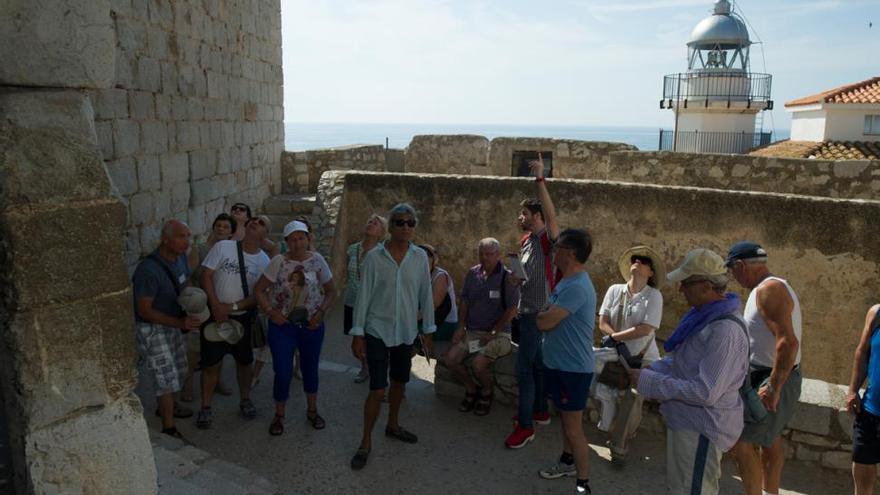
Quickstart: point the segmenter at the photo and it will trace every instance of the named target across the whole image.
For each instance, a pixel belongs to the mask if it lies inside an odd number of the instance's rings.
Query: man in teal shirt
[[[416,210],[406,202],[393,207],[389,215],[390,239],[380,244],[365,256],[362,267],[362,278],[354,309],[352,352],[359,359],[366,359],[370,377],[370,391],[364,407],[364,426],[362,442],[351,462],[351,468],[357,470],[364,468],[371,449],[371,434],[377,420],[390,374],[389,412],[385,435],[409,443],[417,443],[417,436],[398,425],[398,416],[405,383],[410,379],[412,345],[418,334],[418,319],[421,312],[423,323],[425,355],[430,356],[432,349],[432,334],[436,329],[428,259],[426,253],[412,242],[417,223]]]

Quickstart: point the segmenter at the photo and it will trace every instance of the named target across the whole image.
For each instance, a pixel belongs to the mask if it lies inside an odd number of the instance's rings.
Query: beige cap
[[[665,266],[658,253],[649,247],[643,245],[632,247],[623,252],[618,260],[618,265],[620,273],[624,280],[629,281],[630,277],[630,269],[632,265],[631,257],[635,256],[641,256],[650,258],[652,262],[652,269],[654,273],[654,279],[658,288],[663,286],[665,282]]]
[[[235,344],[244,336],[244,328],[238,321],[230,319],[221,323],[213,322],[205,326],[203,332],[206,340],[213,342],[226,342],[231,344]]]
[[[666,275],[670,282],[679,282],[693,276],[714,276],[726,274],[727,270],[724,263],[724,259],[719,255],[712,251],[704,248],[697,248],[688,252],[680,266]]]
[[[210,311],[207,305],[207,298],[206,294],[201,288],[193,287],[186,287],[181,292],[177,300],[182,309],[189,315],[199,317],[200,324],[208,320],[210,316]]]

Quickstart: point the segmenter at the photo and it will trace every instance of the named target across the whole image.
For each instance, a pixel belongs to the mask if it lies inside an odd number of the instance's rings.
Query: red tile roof
[[[817,142],[784,140],[770,144],[752,151],[750,155],[757,156],[795,158],[808,158],[813,155],[816,159],[831,160],[880,160],[880,142],[849,142],[833,141]]]
[[[856,83],[842,86],[813,95],[787,102],[784,107],[796,106],[823,103],[852,104],[880,104],[880,77],[875,77]]]

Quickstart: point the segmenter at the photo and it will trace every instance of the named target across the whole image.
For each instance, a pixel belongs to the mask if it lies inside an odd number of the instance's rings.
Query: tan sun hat
[[[678,268],[667,274],[667,278],[672,282],[679,282],[693,276],[714,276],[726,274],[727,270],[724,260],[720,255],[708,249],[702,248],[697,248],[688,252],[681,264]]]
[[[200,324],[208,320],[210,316],[210,311],[207,302],[207,295],[201,288],[193,287],[187,287],[183,289],[178,297],[177,302],[186,313],[191,316],[198,316]]]
[[[665,282],[665,266],[659,254],[648,246],[640,245],[629,248],[622,253],[618,260],[618,267],[621,275],[625,281],[629,281],[630,277],[630,269],[632,265],[631,258],[634,256],[642,256],[650,258],[652,262],[652,269],[654,273],[655,284],[658,288],[663,286]]]
[[[212,322],[206,326],[203,331],[206,340],[213,342],[226,342],[231,344],[235,344],[244,336],[244,328],[238,321],[231,319],[221,323]]]

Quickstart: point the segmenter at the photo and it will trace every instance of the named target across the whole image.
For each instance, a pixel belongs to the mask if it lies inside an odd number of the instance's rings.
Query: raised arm
[[[542,155],[539,151],[537,159],[529,163],[536,178],[537,192],[542,205],[543,216],[548,234],[551,240],[556,240],[560,233],[560,229],[558,225],[555,208],[548,190],[544,174],[544,165]]]

